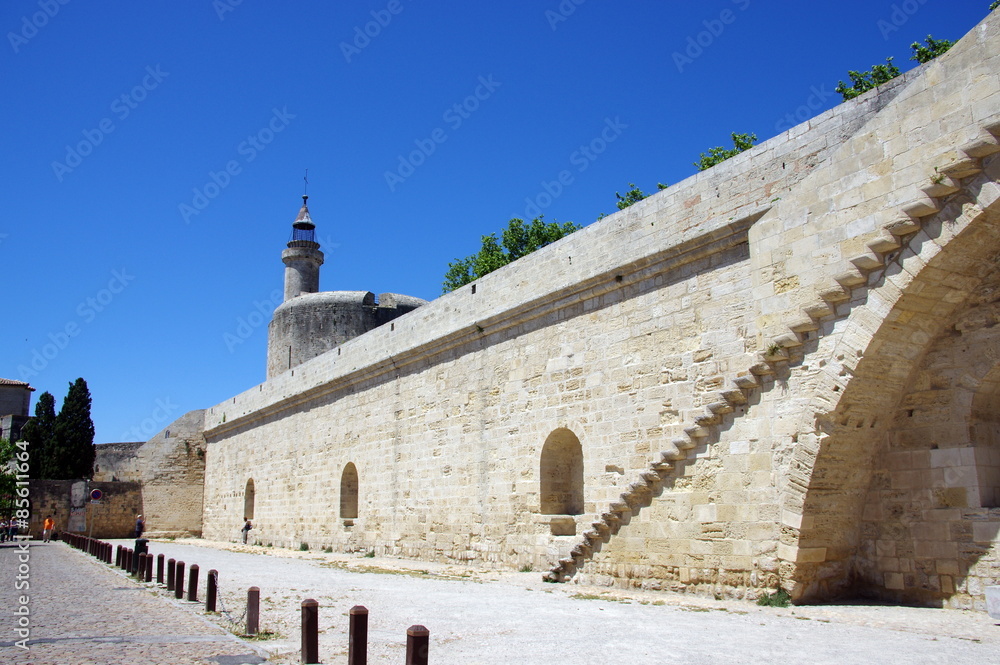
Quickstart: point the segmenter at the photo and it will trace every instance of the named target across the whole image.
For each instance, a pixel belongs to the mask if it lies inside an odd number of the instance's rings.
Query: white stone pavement
[[[660,592],[628,592],[598,587],[542,583],[540,573],[500,573],[444,564],[285,550],[191,540],[181,542],[151,541],[151,551],[201,566],[203,579],[209,569],[218,569],[223,600],[231,614],[243,614],[247,587],[261,588],[261,628],[278,634],[276,638],[254,643],[274,653],[270,662],[298,663],[300,602],[308,597],[320,601],[320,655],[324,663],[346,663],[348,609],[359,604],[370,609],[370,663],[403,663],[406,627],[423,623],[430,631],[430,662],[436,665],[517,662],[521,665],[557,663],[605,664],[670,663],[694,664],[779,662],[842,665],[878,662],[976,664],[1000,662],[1000,625],[982,612],[869,605],[834,605],[769,609],[738,601],[724,601]]]

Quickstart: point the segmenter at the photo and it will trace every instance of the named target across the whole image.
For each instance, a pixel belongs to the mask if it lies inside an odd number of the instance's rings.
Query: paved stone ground
[[[263,662],[254,648],[201,617],[186,603],[159,597],[131,578],[60,542],[41,543],[33,542],[28,551],[28,591],[15,589],[20,561],[16,544],[0,544],[0,600],[3,610],[0,620],[0,662],[37,665],[118,664],[174,664],[215,663],[226,665]],[[25,650],[17,646],[17,617],[14,613],[23,594],[29,595],[30,637]]]
[[[540,572],[512,573],[408,560],[305,552],[193,540],[151,543],[152,551],[219,572],[221,596],[236,619],[244,613],[247,587],[261,588],[261,629],[277,634],[271,639],[255,643],[273,653],[269,663],[298,663],[300,601],[310,597],[320,601],[320,656],[324,663],[346,663],[348,609],[360,603],[370,609],[370,663],[403,663],[406,627],[422,623],[431,631],[430,662],[436,665],[468,665],[517,662],[521,665],[561,663],[606,665],[646,663],[713,664],[775,662],[845,665],[877,662],[974,664],[1000,663],[1000,625],[982,612],[868,605],[835,605],[770,609],[741,601],[722,601],[664,592],[628,592],[606,588],[542,583]]]
[[[320,601],[320,655],[324,663],[346,663],[348,608],[359,603],[371,611],[369,663],[403,663],[406,627],[420,622],[431,630],[430,659],[436,665],[517,662],[521,665],[561,663],[614,665],[652,662],[693,664],[780,662],[843,665],[877,662],[973,664],[1000,663],[1000,624],[981,612],[867,605],[833,605],[768,609],[740,601],[723,601],[663,592],[629,592],[596,587],[542,584],[539,573],[506,573],[424,562],[295,551],[192,540],[181,542],[153,541],[151,551],[199,565],[204,574],[211,568],[219,570],[221,597],[232,619],[242,619],[248,586],[261,588],[261,629],[272,633],[266,641],[242,642],[224,630],[241,631],[224,615],[205,615],[201,605],[174,600],[61,543],[35,544],[30,551],[32,648],[26,653],[14,646],[17,552],[11,547],[0,548],[0,600],[5,608],[0,624],[0,663],[116,664],[121,663],[216,663],[223,665],[261,661],[252,651],[261,647],[271,654],[269,663],[297,663],[300,602],[309,596]]]

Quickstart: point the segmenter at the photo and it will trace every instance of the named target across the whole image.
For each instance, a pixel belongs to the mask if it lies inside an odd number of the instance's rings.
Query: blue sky
[[[911,68],[909,43],[926,37],[958,39],[986,16],[989,0],[844,1],[835,3],[722,0],[691,2],[579,0],[515,0],[499,3],[396,0],[273,3],[260,0],[145,1],[9,0],[0,8],[4,195],[0,234],[5,318],[0,331],[0,377],[24,380],[62,400],[71,381],[82,375],[91,387],[97,442],[145,440],[188,410],[211,406],[264,380],[267,321],[283,286],[280,256],[298,208],[308,168],[310,207],[325,257],[320,289],[403,293],[429,299],[437,298],[448,262],[477,251],[480,235],[498,231],[514,216],[590,224],[633,182],[647,192],[693,175],[699,153],[729,142],[730,132],[754,132],[763,141],[840,102],[833,90],[849,69],[866,69],[891,55],[903,70]]]

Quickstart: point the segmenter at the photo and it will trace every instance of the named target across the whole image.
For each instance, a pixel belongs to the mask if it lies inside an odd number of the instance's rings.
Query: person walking
[[[247,544],[248,535],[249,531],[253,528],[251,521],[247,518],[241,530],[242,532],[242,543]]]
[[[43,542],[47,543],[50,541],[51,535],[55,525],[54,521],[50,515],[45,518],[43,525]]]
[[[141,537],[145,529],[145,523],[141,514],[136,516],[135,531],[135,538],[137,539]]]

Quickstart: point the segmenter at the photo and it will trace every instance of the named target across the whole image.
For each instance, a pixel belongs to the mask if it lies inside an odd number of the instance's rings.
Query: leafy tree
[[[863,72],[849,71],[848,73],[853,85],[849,88],[843,81],[839,82],[834,92],[840,93],[845,101],[852,99],[900,75],[900,70],[892,63],[893,57],[888,57],[885,64],[874,65],[870,71]]]
[[[694,164],[701,171],[705,170],[750,148],[756,143],[757,139],[756,134],[742,134],[732,133],[731,137],[734,144],[734,148],[728,149],[721,147],[715,147],[710,149],[708,153],[701,153],[699,161]]]
[[[450,262],[443,282],[443,293],[448,293],[561,238],[581,228],[572,222],[560,224],[553,222],[545,223],[540,216],[527,225],[522,219],[514,218],[510,220],[506,229],[502,233],[499,241],[494,233],[481,237],[481,250],[473,255]]]
[[[999,6],[1000,6],[1000,0],[996,0],[990,5],[989,10],[991,11],[995,9]]]
[[[914,52],[910,59],[922,64],[931,60],[948,51],[955,43],[949,40],[936,40],[929,34],[925,40],[926,46],[922,45],[918,42],[911,43],[911,48]]]
[[[50,478],[50,468],[53,452],[55,448],[55,400],[52,394],[46,391],[41,394],[36,403],[34,417],[27,421],[21,431],[21,439],[28,444],[27,450],[29,454],[29,478]]]
[[[646,196],[634,183],[629,183],[630,190],[623,196],[617,192],[615,195],[617,199],[617,209],[622,210],[646,198]]]
[[[55,436],[56,446],[53,457],[53,466],[50,477],[60,479],[92,478],[96,453],[93,442],[95,433],[91,413],[91,396],[84,378],[79,378],[71,384],[61,409],[55,420]]]
[[[0,514],[6,515],[12,511],[16,488],[16,471],[11,467],[11,463],[16,461],[15,456],[18,451],[14,443],[6,439],[0,439]]]

